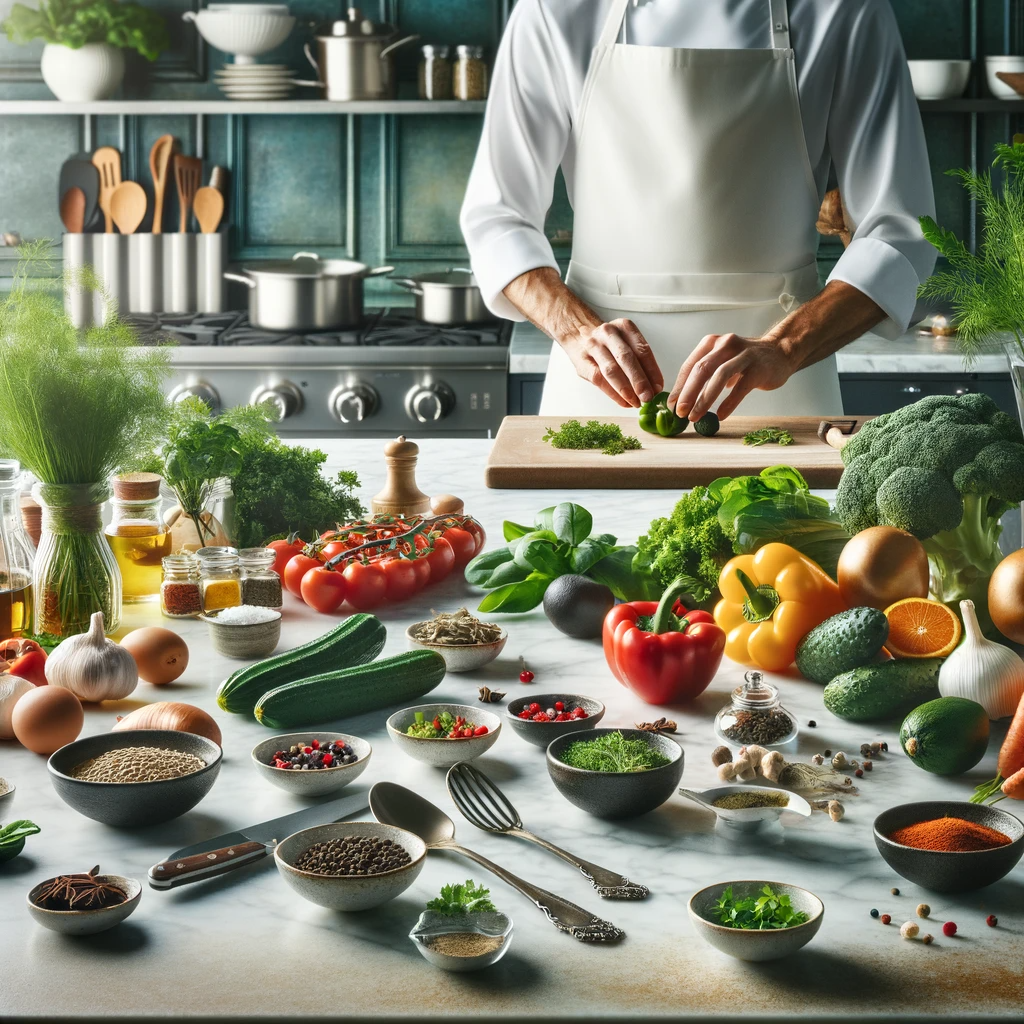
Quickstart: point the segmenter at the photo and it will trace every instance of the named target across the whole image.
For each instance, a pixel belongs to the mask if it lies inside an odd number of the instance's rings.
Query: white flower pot
[[[120,87],[125,71],[124,55],[122,50],[104,42],[87,44],[77,49],[58,44],[50,43],[44,46],[41,62],[41,74],[47,86],[59,100],[67,102],[85,102],[109,98]]]

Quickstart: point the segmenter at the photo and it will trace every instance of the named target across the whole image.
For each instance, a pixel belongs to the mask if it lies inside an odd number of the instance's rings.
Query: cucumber
[[[932,658],[928,659],[902,659],[860,667],[836,676],[825,688],[823,695],[825,707],[838,717],[853,721],[872,721],[889,719],[904,715],[912,709],[936,696],[938,675],[943,659]]]
[[[979,763],[987,750],[990,728],[988,714],[980,704],[964,698],[954,697],[943,697],[920,705],[907,715],[900,730],[900,743],[907,756],[920,768],[938,775],[957,775],[965,773]]]
[[[418,698],[436,687],[445,676],[446,666],[443,657],[434,651],[416,650],[389,657],[369,664],[326,673],[277,687],[261,697],[254,709],[255,718],[267,727],[278,729],[304,727],[356,715]]]
[[[350,616],[327,632],[309,643],[237,670],[222,683],[217,694],[217,703],[223,710],[238,714],[252,714],[259,698],[269,691],[300,679],[367,663],[377,657],[383,649],[386,638],[386,630],[382,622],[373,615],[358,613]]]
[[[831,617],[813,629],[798,645],[795,658],[798,670],[806,678],[824,685],[840,674],[868,664],[879,652],[888,638],[889,624],[883,612],[871,607],[856,607]]]

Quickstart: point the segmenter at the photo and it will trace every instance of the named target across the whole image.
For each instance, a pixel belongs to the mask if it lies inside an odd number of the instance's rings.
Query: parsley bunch
[[[785,894],[776,893],[769,884],[765,884],[757,898],[750,896],[736,900],[731,886],[727,887],[715,903],[713,912],[722,925],[741,929],[764,930],[782,929],[802,924],[809,919],[805,912],[795,910],[791,905],[790,897]]]
[[[556,448],[578,450],[593,450],[600,449],[604,454],[613,455],[620,454],[628,450],[637,450],[642,448],[640,441],[635,437],[623,434],[621,427],[616,424],[599,422],[595,420],[590,420],[583,424],[575,418],[562,423],[557,431],[549,427],[542,439]]]
[[[761,446],[767,444],[778,444],[782,446],[787,446],[794,443],[794,438],[788,430],[772,426],[768,426],[748,432],[743,438],[743,444],[747,446]]]
[[[455,883],[444,885],[438,897],[427,902],[427,909],[448,916],[479,912],[496,912],[497,908],[489,898],[489,889],[479,886],[470,878],[464,883]]]

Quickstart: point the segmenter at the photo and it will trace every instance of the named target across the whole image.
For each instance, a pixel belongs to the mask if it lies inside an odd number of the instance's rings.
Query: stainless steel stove
[[[386,309],[372,312],[358,328],[338,332],[290,334],[262,331],[250,326],[245,313],[131,315],[143,345],[173,340],[170,394],[175,400],[195,394],[216,410],[253,402],[271,402],[280,413],[279,433],[292,436],[392,436],[409,430],[419,436],[492,437],[507,410],[508,347],[513,324],[500,320],[463,327],[439,327],[417,321],[407,311]]]

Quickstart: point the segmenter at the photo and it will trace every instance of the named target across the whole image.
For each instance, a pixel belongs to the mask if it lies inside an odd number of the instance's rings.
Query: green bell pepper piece
[[[640,407],[638,417],[639,427],[646,432],[666,437],[674,437],[685,431],[690,422],[687,418],[678,416],[667,404],[668,392],[662,392]]]

